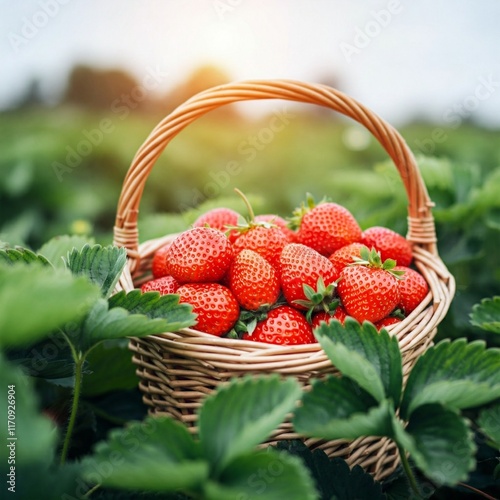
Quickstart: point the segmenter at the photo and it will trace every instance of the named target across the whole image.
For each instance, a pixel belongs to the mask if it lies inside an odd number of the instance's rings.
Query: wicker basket
[[[139,203],[147,178],[156,160],[170,141],[189,124],[209,111],[224,105],[238,101],[273,98],[314,104],[330,108],[355,120],[367,128],[384,148],[398,169],[408,196],[408,239],[413,243],[414,263],[430,285],[428,297],[405,320],[389,329],[398,338],[403,356],[404,371],[406,375],[417,359],[431,343],[438,325],[448,310],[454,291],[454,280],[438,256],[434,222],[431,212],[431,202],[412,153],[398,132],[364,106],[339,91],[324,85],[278,80],[233,83],[212,88],[196,95],[181,105],[159,123],[138,151],[126,176],[118,206],[113,242],[128,249],[128,262],[118,287],[128,291],[148,274],[154,252],[177,235],[173,235],[139,244],[137,225]],[[319,345],[279,346],[247,341],[220,338],[190,329],[132,340],[130,344],[145,401],[152,415],[169,415],[184,422],[192,431],[196,433],[196,411],[205,396],[230,378],[252,373],[277,373],[296,377],[306,388],[312,378],[336,372]],[[330,456],[344,457],[350,465],[359,464],[379,479],[386,477],[397,467],[398,459],[394,444],[386,439],[362,438],[351,442],[342,440],[330,441],[304,440],[309,447],[322,449]],[[270,437],[268,443],[301,437],[295,433],[287,420]]]

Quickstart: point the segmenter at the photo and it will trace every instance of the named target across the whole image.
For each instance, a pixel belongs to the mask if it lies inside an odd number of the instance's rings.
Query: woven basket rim
[[[400,323],[386,327],[389,333],[397,337],[402,353],[412,350],[413,345],[417,343],[432,332],[445,316],[455,291],[455,280],[439,257],[422,248],[416,248],[414,254],[414,263],[429,285],[429,291],[425,299],[404,319]],[[299,346],[288,345],[282,346],[252,341],[219,337],[191,328],[187,328],[174,332],[168,332],[148,337],[157,342],[175,342],[187,348],[197,345],[206,349],[214,347],[221,350],[221,356],[228,355],[227,350],[234,350],[241,352],[248,350],[256,352],[252,356],[267,356],[278,355],[283,352],[291,354],[298,352],[321,352],[321,347],[316,343]],[[145,242],[139,247],[139,254],[144,257],[148,255],[150,260],[155,251],[174,239],[178,233],[173,234]],[[120,279],[119,288],[130,291],[136,287],[128,266]],[[143,258],[143,264],[147,264],[148,260]],[[408,330],[412,330],[412,335],[408,335]],[[151,276],[145,275],[144,281]]]

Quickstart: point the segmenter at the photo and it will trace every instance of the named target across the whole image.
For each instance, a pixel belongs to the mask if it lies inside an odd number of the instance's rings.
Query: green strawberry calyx
[[[226,336],[227,338],[240,339],[246,334],[252,335],[258,323],[259,323],[267,319],[268,314],[271,310],[286,304],[285,298],[281,296],[273,305],[265,304],[261,305],[256,311],[250,311],[242,308],[239,317],[236,323],[230,332]]]
[[[325,203],[329,200],[325,196],[318,204],[311,193],[306,193],[306,201],[301,203],[302,204],[292,212],[292,216],[288,220],[288,224],[291,230],[295,230],[299,229],[301,225],[303,217],[311,210],[320,204]]]
[[[376,269],[381,269],[387,271],[392,275],[398,279],[401,279],[404,275],[406,271],[393,269],[398,265],[394,259],[387,259],[382,261],[380,252],[373,248],[370,251],[367,246],[363,246],[360,250],[360,258],[354,257],[352,263],[348,266],[358,265],[362,265]]]
[[[307,308],[306,319],[310,322],[314,312],[322,311],[333,314],[339,304],[339,300],[335,297],[335,293],[337,282],[331,283],[326,286],[323,277],[320,276],[317,282],[316,289],[307,284],[303,284],[303,289],[306,299],[301,299],[293,300],[294,304],[300,305]]]

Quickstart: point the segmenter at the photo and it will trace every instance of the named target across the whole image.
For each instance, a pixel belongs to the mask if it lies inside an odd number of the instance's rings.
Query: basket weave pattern
[[[118,289],[131,290],[148,277],[152,257],[157,249],[176,237],[172,235],[139,244],[137,221],[140,200],[149,174],[159,156],[171,140],[189,124],[212,109],[234,102],[261,99],[281,99],[320,105],[346,115],[366,127],[393,160],[402,179],[408,198],[408,239],[413,245],[414,263],[429,284],[429,292],[425,300],[402,322],[387,328],[398,340],[402,351],[404,375],[408,374],[417,359],[431,343],[437,328],[447,311],[454,293],[454,280],[437,253],[435,228],[431,210],[432,204],[414,158],[405,141],[395,129],[358,102],[337,90],[323,85],[280,80],[233,83],[212,88],[189,99],[159,123],[138,151],[126,176],[119,201],[114,231],[114,243],[128,250],[127,266],[118,285]],[[248,374],[276,373],[296,377],[307,391],[312,379],[336,372],[319,345],[281,346],[215,337],[192,329],[170,332],[141,339],[132,339],[130,344],[140,380],[140,387],[152,415],[169,415],[183,422],[196,433],[196,411],[205,397],[219,385],[233,377]],[[383,438],[362,438],[351,442],[340,440],[326,442],[312,439],[304,440],[310,448],[320,447],[330,456],[344,457],[350,465],[359,464],[379,479],[386,477],[397,467],[398,459],[394,444]],[[287,420],[275,430],[268,442],[298,438]]]

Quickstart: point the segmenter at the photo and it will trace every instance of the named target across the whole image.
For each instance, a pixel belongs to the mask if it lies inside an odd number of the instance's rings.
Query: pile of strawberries
[[[312,330],[322,322],[336,319],[343,322],[348,315],[361,322],[370,321],[380,328],[400,321],[420,304],[428,294],[428,284],[420,273],[410,267],[413,260],[412,247],[404,237],[385,227],[371,227],[363,232],[353,215],[343,206],[327,201],[316,204],[310,199],[303,204],[289,221],[274,215],[254,215],[248,204],[250,216],[247,221],[234,210],[223,208],[211,209],[196,220],[192,228],[181,233],[170,243],[157,251],[152,262],[153,279],[143,284],[142,291],[158,291],[162,294],[178,294],[181,302],[191,304],[197,316],[196,329],[210,334],[276,344],[304,344],[316,342]]]

